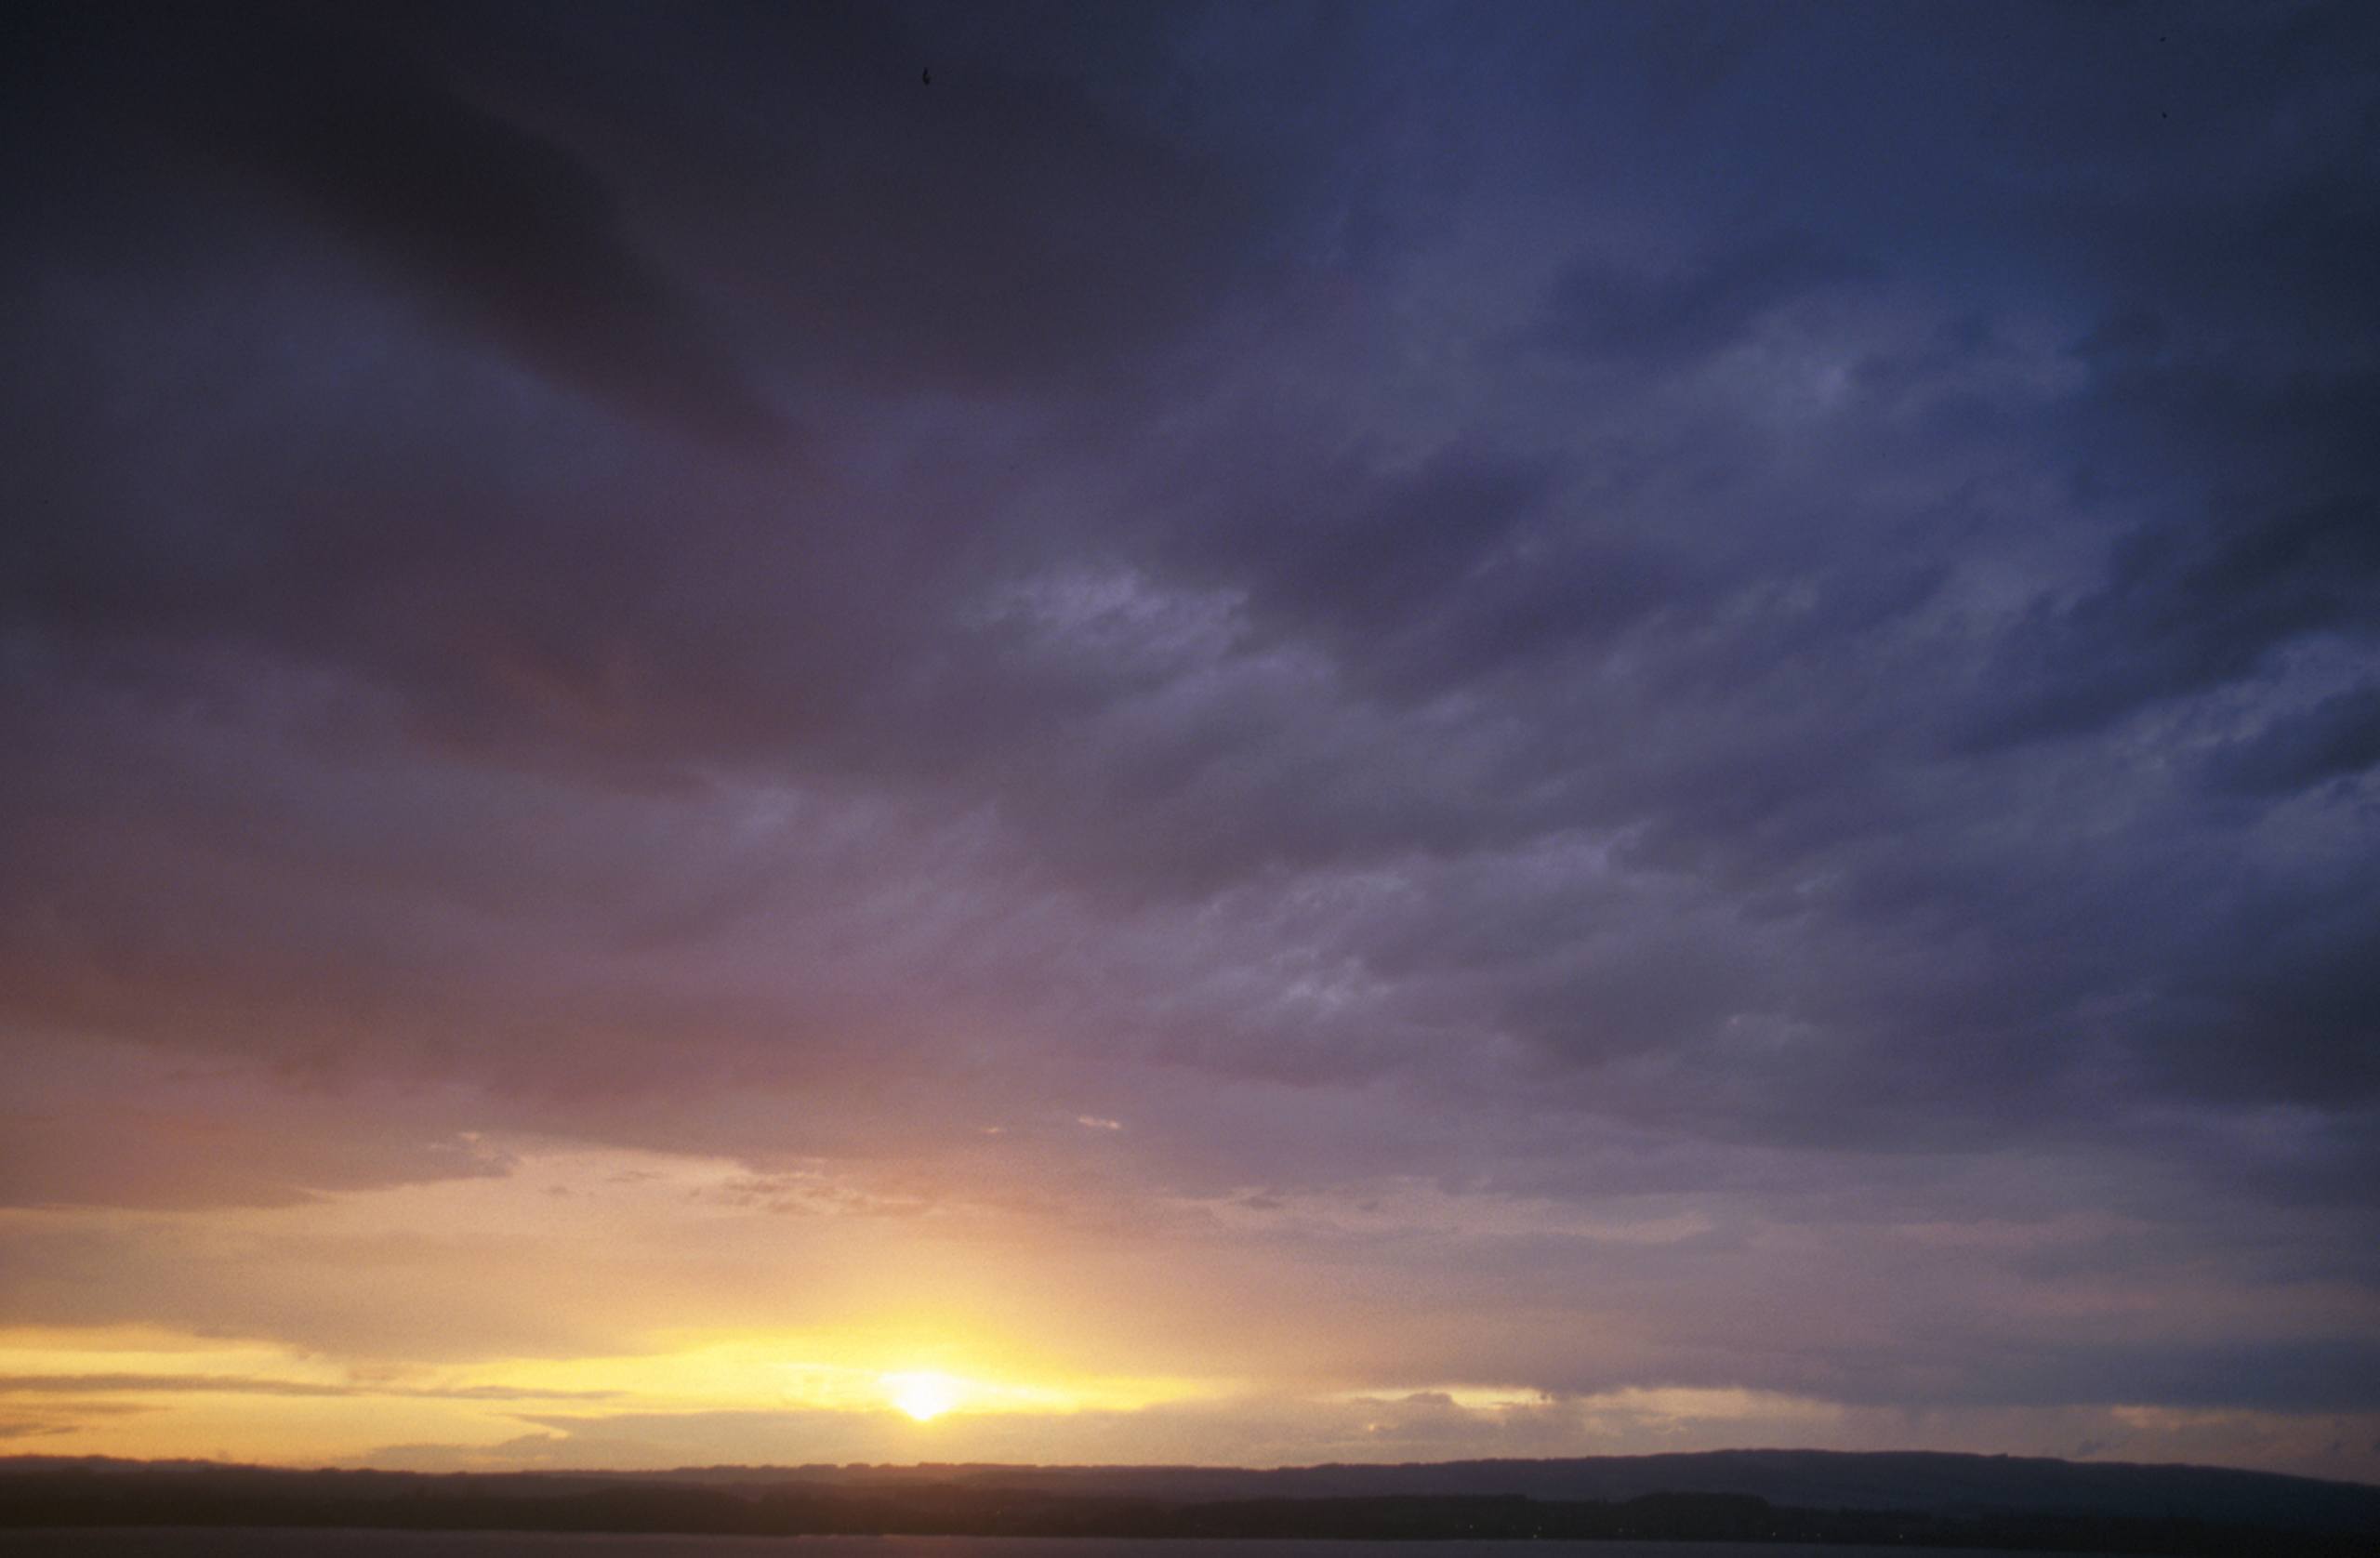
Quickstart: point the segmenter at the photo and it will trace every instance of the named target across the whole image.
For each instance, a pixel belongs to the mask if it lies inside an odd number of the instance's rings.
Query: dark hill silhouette
[[[0,1459],[0,1527],[165,1525],[773,1534],[874,1532],[1057,1536],[1429,1538],[1556,1537],[1821,1541],[2178,1554],[2284,1552],[2341,1558],[2380,1551],[2380,1487],[2244,1471],[1933,1453],[1749,1450],[1574,1459],[1324,1466],[1263,1471],[1198,1467],[843,1466],[689,1468],[657,1472],[405,1473],[28,1457]]]
[[[1335,1464],[1272,1470],[1170,1466],[1045,1467],[948,1463],[903,1466],[708,1467],[636,1475],[717,1483],[803,1483],[851,1488],[913,1483],[1171,1500],[1518,1495],[1541,1499],[1619,1500],[1668,1492],[1750,1494],[1776,1503],[1831,1509],[1912,1510],[1949,1514],[2010,1509],[2347,1528],[2380,1527],[2380,1486],[2231,1469],[1934,1452],[1855,1452],[1752,1449],[1637,1456],[1388,1464]]]

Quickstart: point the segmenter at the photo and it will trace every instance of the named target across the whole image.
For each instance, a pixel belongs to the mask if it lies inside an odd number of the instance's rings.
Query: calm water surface
[[[158,1528],[0,1531],[0,1546],[21,1558],[1026,1558],[1047,1552],[1061,1558],[1511,1558],[1577,1554],[1580,1558],[1874,1558],[1881,1552],[1950,1551],[1954,1550],[1823,1545],[1603,1541],[1474,1541],[1405,1542],[919,1537],[746,1537]],[[2004,1551],[1961,1549],[1962,1558],[2019,1558]],[[2022,1558],[2055,1558],[2036,1551]]]

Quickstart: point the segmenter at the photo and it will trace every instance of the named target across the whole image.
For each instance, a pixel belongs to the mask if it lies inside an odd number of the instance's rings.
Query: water
[[[1570,1554],[1580,1558],[1874,1558],[1884,1549],[1839,1545],[1606,1541],[1434,1541],[1413,1542],[936,1537],[760,1537],[213,1528],[0,1530],[0,1546],[15,1558],[1032,1558],[1046,1553],[1061,1558],[1518,1558]],[[2003,1551],[1894,1548],[1894,1552],[1959,1552],[1962,1558],[2020,1558]],[[2058,1558],[2034,1551],[2021,1558]]]

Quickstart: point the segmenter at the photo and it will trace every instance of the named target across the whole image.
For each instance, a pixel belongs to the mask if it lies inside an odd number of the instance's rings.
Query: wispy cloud
[[[608,1454],[925,1454],[864,1392],[882,1369],[1183,1384],[1144,1406],[972,1426],[985,1455],[1404,1456],[1764,1433],[1763,1403],[1819,1403],[1794,1432],[1974,1447],[2191,1452],[2371,1475],[2373,1436],[2304,1427],[2368,1413],[2380,1315],[2380,1004],[2375,356],[2367,10],[2011,7],[1900,14],[1521,5],[985,17],[965,7],[389,9],[141,20],[80,7],[29,22],[0,99],[0,1326],[16,1400],[132,1404],[141,1446],[287,1445],[258,1425],[526,1461]],[[844,1417],[765,1414],[800,1367],[851,1370]],[[509,1406],[586,1399],[622,1419],[520,1441]],[[756,1412],[671,1438],[670,1413]]]

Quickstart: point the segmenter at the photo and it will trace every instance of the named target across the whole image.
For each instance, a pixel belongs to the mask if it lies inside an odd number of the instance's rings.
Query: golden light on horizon
[[[1106,1308],[1085,1300],[1056,1322],[1026,1260],[997,1257],[1003,1218],[977,1212],[961,1240],[936,1220],[826,1215],[789,1221],[741,1197],[742,1170],[726,1158],[488,1139],[504,1170],[432,1182],[328,1192],[298,1206],[132,1214],[109,1208],[0,1212],[0,1226],[55,1222],[101,1237],[135,1225],[178,1248],[317,1239],[343,1248],[408,1251],[465,1247],[494,1251],[462,1289],[408,1254],[384,1261],[373,1285],[332,1284],[303,1337],[282,1338],[269,1307],[208,1328],[161,1322],[0,1327],[1,1426],[39,1433],[50,1453],[198,1458],[295,1466],[396,1460],[439,1470],[519,1462],[520,1412],[549,1420],[541,1465],[622,1457],[626,1437],[657,1424],[669,1440],[625,1452],[636,1463],[707,1464],[741,1457],[784,1462],[897,1459],[907,1443],[983,1459],[1032,1425],[1071,1446],[1130,1423],[1157,1433],[1144,1408],[1244,1393],[1247,1380],[1134,1368]],[[241,1266],[238,1282],[317,1292],[301,1266],[268,1261]],[[795,1281],[798,1261],[843,1274],[833,1289]],[[656,1276],[638,1254],[659,1242],[678,1256]]]
[[[960,1382],[945,1375],[931,1372],[906,1372],[883,1376],[883,1380],[894,1406],[919,1422],[927,1421],[952,1408],[959,1402]]]

